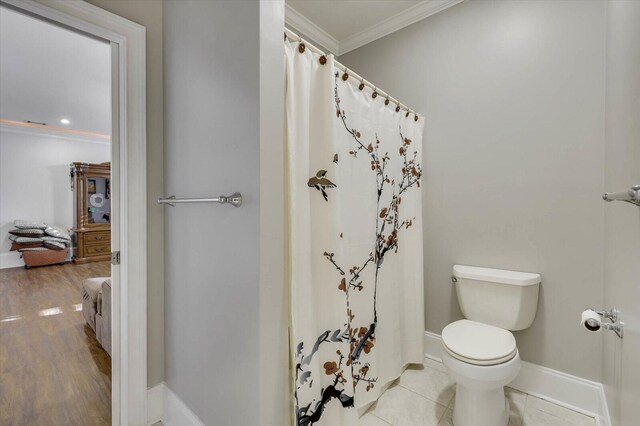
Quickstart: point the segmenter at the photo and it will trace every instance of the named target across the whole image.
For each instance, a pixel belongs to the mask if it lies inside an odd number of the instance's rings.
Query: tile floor
[[[381,396],[377,402],[360,420],[359,426],[453,426],[452,417],[455,395],[455,386],[444,370],[426,366],[422,368],[410,368]],[[595,418],[593,418],[507,387],[506,392],[511,408],[509,426],[596,426]]]
[[[443,369],[426,366],[422,368],[409,368],[403,374],[379,399],[377,403],[360,419],[359,426],[453,426],[452,415],[455,397],[455,386]],[[511,406],[509,426],[598,426],[594,418],[568,409],[510,388],[506,388],[506,394]],[[162,426],[161,421],[152,426]]]

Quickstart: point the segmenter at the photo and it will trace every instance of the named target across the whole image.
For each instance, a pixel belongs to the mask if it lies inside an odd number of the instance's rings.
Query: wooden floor
[[[111,424],[111,359],[98,343],[92,330],[85,322],[81,310],[81,283],[84,278],[110,276],[110,264],[105,262],[80,265],[68,264],[29,269],[19,268],[0,270],[0,426],[74,425],[83,426]]]

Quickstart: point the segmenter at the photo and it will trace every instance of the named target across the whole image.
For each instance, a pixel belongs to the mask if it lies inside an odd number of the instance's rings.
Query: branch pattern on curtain
[[[296,43],[285,42],[287,74],[287,151],[292,347],[296,425],[322,424],[334,426],[356,424],[357,420],[409,363],[423,363],[423,272],[420,180],[422,176],[421,155],[423,120],[401,112],[367,88],[358,87],[336,70],[333,56],[321,57]]]

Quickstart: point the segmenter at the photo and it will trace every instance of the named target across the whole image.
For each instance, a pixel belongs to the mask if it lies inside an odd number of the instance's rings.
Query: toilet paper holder
[[[601,317],[606,319],[611,322],[603,322],[599,324],[603,329],[607,330],[614,331],[619,338],[623,338],[623,329],[624,323],[619,320],[620,312],[617,308],[613,307],[609,311],[599,310],[589,308]]]

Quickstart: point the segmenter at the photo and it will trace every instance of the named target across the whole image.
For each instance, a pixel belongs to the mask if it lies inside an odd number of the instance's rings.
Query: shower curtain
[[[421,151],[424,118],[418,119],[337,69],[332,55],[320,56],[300,42],[285,41],[286,65],[287,174],[291,311],[291,341],[295,419],[297,425],[355,425],[359,417],[402,372],[408,363],[423,363],[424,320],[421,198],[420,181],[422,176]]]

